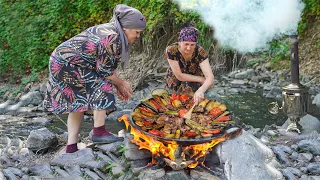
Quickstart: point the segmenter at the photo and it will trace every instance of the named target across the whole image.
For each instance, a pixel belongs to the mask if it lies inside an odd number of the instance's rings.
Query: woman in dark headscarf
[[[181,93],[194,94],[194,101],[196,104],[204,98],[204,94],[208,88],[212,87],[214,80],[214,76],[210,66],[207,54],[203,48],[197,43],[198,39],[198,30],[194,27],[190,25],[181,29],[179,36],[179,42],[174,43],[170,45],[166,48],[165,55],[170,65],[165,76],[166,86],[170,91],[172,93],[183,94]]]
[[[126,101],[132,96],[132,90],[128,82],[119,78],[116,72],[119,63],[123,69],[128,61],[130,50],[129,46],[138,38],[146,26],[146,20],[142,13],[136,9],[125,5],[118,5],[114,8],[112,20],[108,23],[91,27],[61,44],[55,49],[50,57],[49,68],[49,79],[47,85],[47,91],[44,106],[48,110],[58,114],[68,114],[68,141],[66,149],[67,154],[78,150],[77,146],[78,136],[85,111],[93,111],[94,119],[94,125],[92,139],[93,142],[99,142],[110,143],[124,139],[114,136],[105,129],[105,116],[116,109],[115,104],[115,99],[113,94],[113,86],[116,88],[118,97],[122,100]]]

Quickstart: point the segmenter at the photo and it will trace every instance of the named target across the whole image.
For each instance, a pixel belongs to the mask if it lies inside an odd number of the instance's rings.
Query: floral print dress
[[[49,68],[49,77],[47,85],[47,90],[44,102],[44,107],[49,111],[59,114],[64,114],[74,112],[82,112],[92,110],[107,110],[110,112],[115,110],[115,99],[113,93],[113,84],[105,78],[112,75],[120,62],[121,44],[120,39],[113,25],[114,24],[107,23],[89,28],[81,33],[59,45],[53,52],[50,57]]]
[[[184,73],[199,76],[204,76],[200,67],[200,63],[201,63],[208,58],[207,54],[203,48],[199,45],[197,44],[195,48],[194,52],[190,60],[185,60],[184,58],[178,49],[178,44],[177,42],[167,46],[165,54],[166,58],[171,60],[178,61],[182,73]],[[166,88],[172,93],[185,93],[192,94],[202,85],[199,83],[195,82],[191,82],[179,81],[175,76],[170,66],[167,70],[165,78],[166,84]]]

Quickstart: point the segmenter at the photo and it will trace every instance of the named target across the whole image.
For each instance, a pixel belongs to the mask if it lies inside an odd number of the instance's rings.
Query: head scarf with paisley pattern
[[[182,29],[181,30],[179,34],[179,41],[182,42],[180,41],[196,42],[198,41],[198,30],[194,27],[186,27]]]

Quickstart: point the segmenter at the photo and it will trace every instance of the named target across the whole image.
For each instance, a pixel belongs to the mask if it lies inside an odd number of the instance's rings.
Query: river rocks
[[[318,94],[317,94],[312,102],[313,104],[317,104],[315,105],[320,108],[320,93]]]
[[[28,136],[27,143],[27,148],[34,152],[38,153],[45,152],[50,148],[51,148],[58,143],[58,139],[57,139],[56,135],[51,132],[46,128],[42,128],[40,129],[31,131],[30,135]]]

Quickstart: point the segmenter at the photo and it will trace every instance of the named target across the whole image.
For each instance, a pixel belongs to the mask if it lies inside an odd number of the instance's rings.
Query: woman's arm
[[[198,89],[202,88],[204,91],[204,92],[209,88],[213,86],[214,80],[214,76],[208,59],[204,60],[201,64],[200,62],[200,67],[205,77],[205,80],[201,87]]]
[[[182,73],[180,68],[179,63],[178,61],[170,60],[172,59],[167,59],[170,66],[173,72],[173,73],[178,80],[181,81],[194,82],[198,82],[202,84],[204,83],[205,79],[204,77],[192,75],[184,73]]]
[[[205,80],[201,87],[195,92],[194,97],[194,101],[197,105],[204,97],[204,93],[208,90],[207,89],[213,86],[214,78],[213,72],[212,72],[210,64],[208,59],[207,59],[200,63],[200,67],[205,77]]]
[[[112,76],[105,77],[109,80],[114,84],[117,90],[118,97],[122,100],[128,101],[127,100],[132,96],[133,91],[130,85],[127,81],[120,79],[117,75],[116,71],[115,70]]]

